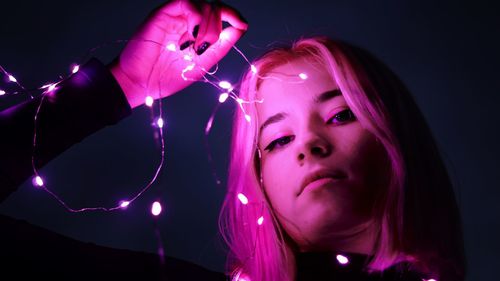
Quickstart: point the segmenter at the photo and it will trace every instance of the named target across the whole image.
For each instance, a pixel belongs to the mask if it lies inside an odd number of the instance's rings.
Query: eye
[[[266,150],[270,152],[271,151],[277,146],[279,147],[283,147],[294,139],[294,136],[286,136],[279,138],[271,142],[265,149]]]
[[[356,118],[353,113],[350,109],[346,109],[336,114],[331,118],[329,119],[327,123],[332,124],[341,124],[356,120]]]

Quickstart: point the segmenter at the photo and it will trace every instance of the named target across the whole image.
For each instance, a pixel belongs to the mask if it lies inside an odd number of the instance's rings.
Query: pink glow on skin
[[[153,216],[157,216],[162,212],[162,208],[161,204],[157,201],[155,201],[152,205],[151,212]]]
[[[244,205],[248,204],[248,200],[246,196],[244,194],[240,193],[237,196],[241,203]]]
[[[336,256],[337,261],[342,265],[345,265],[349,263],[349,262],[348,258],[344,256],[339,254],[339,255]]]
[[[329,241],[338,241],[337,233],[325,234],[326,229],[335,229],[342,233],[351,229],[368,225],[372,207],[368,202],[375,202],[376,192],[387,186],[385,180],[389,177],[383,167],[387,167],[384,148],[377,143],[376,139],[354,116],[336,83],[322,66],[306,59],[301,59],[275,68],[272,72],[297,77],[297,69],[308,74],[308,78],[301,83],[289,83],[272,79],[263,80],[257,93],[258,98],[266,100],[261,104],[257,104],[257,124],[263,124],[272,116],[281,116],[264,128],[259,138],[259,146],[262,152],[262,175],[266,192],[275,211],[283,217],[280,221],[288,235],[297,243],[301,250],[308,250],[316,245],[328,245]],[[359,241],[369,241],[368,231],[358,237]],[[312,182],[305,182],[310,178]]]

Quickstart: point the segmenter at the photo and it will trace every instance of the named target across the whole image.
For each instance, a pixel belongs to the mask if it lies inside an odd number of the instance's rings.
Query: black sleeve
[[[161,258],[153,254],[105,247],[79,241],[7,216],[0,215],[0,281],[12,275],[18,278],[35,276],[42,279],[56,277],[67,280],[100,280],[109,276],[113,280],[226,280],[224,274],[211,271],[194,264],[170,257]],[[73,145],[102,128],[116,123],[131,114],[131,109],[119,85],[106,67],[99,60],[92,59],[76,73],[58,85],[56,90],[45,96],[37,118],[37,148],[34,154],[36,161],[35,166],[39,168]],[[33,174],[31,162],[33,150],[34,117],[42,99],[39,97],[0,112],[0,202]]]
[[[74,144],[102,128],[115,123],[131,114],[131,109],[126,98],[119,85],[105,65],[96,59],[92,59],[74,74],[59,84],[53,92],[46,94],[44,98],[41,96],[0,112],[0,203],[4,199],[29,177],[33,175],[31,159],[35,155],[35,164],[38,169]],[[33,152],[34,116],[42,100],[36,124],[37,138],[37,146]]]

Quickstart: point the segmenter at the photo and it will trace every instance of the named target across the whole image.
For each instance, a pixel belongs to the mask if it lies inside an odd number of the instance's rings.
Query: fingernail
[[[205,42],[201,44],[196,51],[197,55],[200,55],[204,53],[209,46],[210,44],[207,42]]]
[[[196,38],[198,34],[199,29],[199,25],[197,25],[193,28],[193,32],[192,33],[194,38]]]
[[[189,40],[185,42],[180,45],[180,50],[183,50],[190,46],[190,45],[194,43],[194,41],[190,40]]]

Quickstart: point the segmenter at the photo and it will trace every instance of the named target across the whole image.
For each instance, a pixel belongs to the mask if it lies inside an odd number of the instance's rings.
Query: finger
[[[208,70],[209,69],[223,58],[230,50],[241,37],[244,33],[244,30],[243,30],[230,26],[226,28],[221,32],[220,39],[209,48],[203,56],[199,56],[199,63]]]
[[[222,29],[222,24],[220,11],[220,7],[217,5],[213,5],[205,4],[202,8],[202,20],[199,26],[198,35],[196,39],[194,47],[198,55],[202,54],[208,47],[217,41],[220,33]]]
[[[172,33],[181,35],[185,32],[192,31],[196,25],[201,21],[201,14],[199,8],[188,1],[177,0],[164,5],[154,10],[144,24],[144,28],[141,28],[144,37],[149,36],[148,38],[157,35],[159,29],[165,33],[172,34]],[[185,36],[184,40],[179,40],[179,45],[188,40],[194,40],[194,36],[188,36],[192,34],[190,32]]]
[[[241,14],[235,9],[231,7],[226,4],[221,4],[221,18],[222,20],[227,22],[231,25],[238,29],[243,30],[247,30],[248,28],[248,24],[247,22]]]

